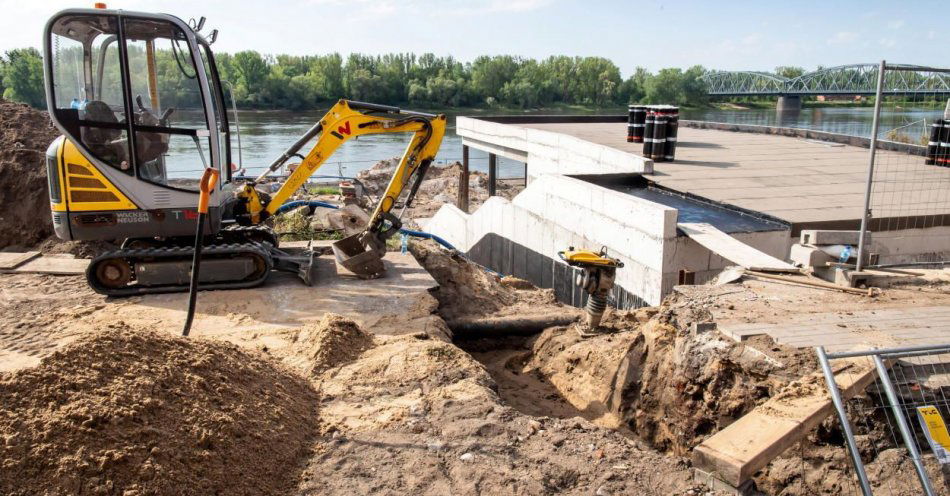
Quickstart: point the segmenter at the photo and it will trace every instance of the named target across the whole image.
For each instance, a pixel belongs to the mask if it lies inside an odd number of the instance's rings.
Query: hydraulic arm
[[[249,224],[258,224],[274,214],[345,141],[364,135],[383,133],[414,133],[394,172],[389,184],[373,210],[366,231],[333,243],[334,252],[343,265],[361,277],[375,277],[383,271],[381,259],[385,251],[385,240],[401,228],[400,220],[391,212],[411,181],[415,179],[403,205],[409,206],[427,170],[437,153],[444,135],[446,122],[445,116],[406,111],[395,107],[344,100],[340,100],[310,129],[276,160],[267,169],[255,182],[246,183],[237,193],[246,211],[243,221]],[[277,192],[270,199],[255,189],[256,183],[288,162],[294,156],[302,159]],[[306,155],[300,155],[299,150],[316,137],[316,142]]]

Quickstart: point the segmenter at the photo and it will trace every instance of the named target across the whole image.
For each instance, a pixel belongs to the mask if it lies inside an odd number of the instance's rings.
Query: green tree
[[[505,84],[513,79],[521,64],[521,59],[506,55],[493,57],[483,56],[476,58],[471,67],[471,78],[473,90],[482,100],[487,97],[496,97],[500,95]]]
[[[234,74],[237,76],[237,84],[242,85],[247,95],[248,100],[253,103],[262,102],[261,93],[270,71],[266,60],[257,51],[244,51],[234,54],[232,62]]]
[[[628,79],[623,82],[621,89],[621,95],[623,95],[628,103],[637,103],[642,101],[646,94],[647,81],[653,76],[644,67],[637,67],[632,75]]]
[[[36,108],[46,108],[46,102],[42,59],[39,51],[34,48],[14,49],[6,52],[6,61],[2,64],[3,98],[28,104]]]

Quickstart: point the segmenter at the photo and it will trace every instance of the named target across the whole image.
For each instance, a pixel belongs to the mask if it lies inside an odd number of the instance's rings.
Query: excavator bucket
[[[361,232],[344,238],[335,242],[331,246],[337,260],[341,265],[361,279],[369,279],[381,277],[385,271],[382,257],[385,253],[385,243],[381,244],[372,237],[371,233]]]

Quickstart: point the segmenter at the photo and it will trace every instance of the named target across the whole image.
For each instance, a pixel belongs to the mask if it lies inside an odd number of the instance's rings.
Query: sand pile
[[[456,162],[448,165],[431,166],[418,190],[411,209],[403,219],[424,218],[433,216],[444,203],[455,204],[458,197],[458,190],[461,167],[460,163]],[[364,185],[371,196],[378,198],[385,189],[398,163],[398,159],[381,160],[370,168],[359,172],[356,176]],[[477,209],[488,197],[488,178],[486,173],[469,170],[469,183],[470,211]],[[497,184],[497,194],[510,199],[521,189],[512,183],[500,180]]]
[[[81,339],[44,359],[39,366],[0,376],[0,494],[286,494],[295,487],[300,469],[317,429],[315,420],[318,395],[307,381],[231,344],[194,339],[190,340],[118,325]]]
[[[439,285],[438,289],[433,293],[439,302],[438,314],[447,320],[465,317],[491,316],[496,317],[518,314],[524,315],[554,311],[575,311],[570,307],[566,307],[556,302],[552,289],[538,289],[526,281],[510,277],[501,278],[470,262],[459,255],[443,250],[431,241],[421,242],[415,241],[410,244],[410,250],[418,262],[429,272]]]
[[[373,346],[373,337],[364,331],[353,321],[339,315],[327,313],[321,321],[305,326],[298,335],[295,341],[294,348],[295,354],[303,358],[302,367],[308,375],[317,375],[330,368],[337,367],[350,362],[357,358],[361,353]]]
[[[0,212],[0,248],[33,246],[51,236],[53,231],[49,210],[48,189],[45,166],[45,151],[59,133],[51,124],[48,114],[25,105],[0,100],[0,202],[4,207]]]

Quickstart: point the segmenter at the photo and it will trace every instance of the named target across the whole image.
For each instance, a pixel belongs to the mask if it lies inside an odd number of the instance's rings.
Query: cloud
[[[900,19],[888,22],[887,27],[892,30],[897,30],[903,28],[906,23],[904,19]]]
[[[827,43],[832,45],[839,44],[848,44],[852,43],[858,39],[858,34],[853,32],[846,31],[837,32],[833,37],[828,39]]]
[[[489,12],[524,12],[539,9],[551,3],[550,0],[493,0],[488,3],[486,10]],[[473,4],[477,4],[479,2],[472,2]]]
[[[746,36],[741,39],[741,43],[745,45],[756,45],[760,43],[762,39],[762,35],[759,33],[754,33]]]
[[[895,39],[893,38],[883,38],[879,40],[879,44],[884,47],[886,48],[890,48],[894,47],[897,43]]]
[[[927,32],[927,38],[928,40],[932,40],[936,39],[937,35],[935,31],[931,30]]]

